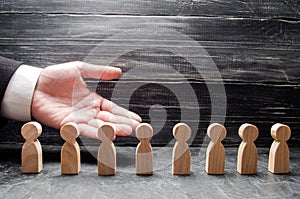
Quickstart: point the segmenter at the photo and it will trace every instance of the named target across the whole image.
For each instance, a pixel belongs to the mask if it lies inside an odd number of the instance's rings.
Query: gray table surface
[[[111,198],[269,198],[300,198],[300,148],[291,148],[291,157],[290,174],[286,175],[276,175],[269,173],[267,169],[268,157],[268,149],[259,149],[258,175],[241,175],[236,172],[236,168],[237,148],[226,148],[226,162],[225,175],[214,176],[205,174],[205,148],[191,148],[192,156],[192,174],[189,176],[173,176],[171,173],[171,160],[172,148],[168,147],[154,148],[154,175],[149,177],[135,175],[135,147],[117,147],[117,174],[114,176],[105,177],[97,175],[97,166],[96,161],[83,161],[81,165],[81,174],[72,176],[64,176],[60,174],[60,165],[59,161],[44,160],[43,170],[40,174],[32,175],[22,175],[20,161],[6,160],[0,160],[0,198]],[[48,155],[44,151],[44,157]],[[96,151],[88,150],[92,152]]]

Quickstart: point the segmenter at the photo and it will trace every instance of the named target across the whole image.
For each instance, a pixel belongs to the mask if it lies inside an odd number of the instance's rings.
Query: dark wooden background
[[[236,146],[241,142],[237,132],[240,125],[246,122],[257,125],[261,134],[256,142],[259,146],[269,147],[272,140],[270,136],[270,127],[277,122],[282,122],[290,126],[292,130],[292,136],[289,142],[290,146],[300,146],[300,98],[300,2],[296,0],[279,1],[275,0],[231,0],[225,1],[213,0],[165,0],[161,1],[151,0],[144,1],[132,0],[120,0],[116,1],[106,0],[65,0],[61,1],[41,0],[32,0],[16,1],[0,0],[0,55],[22,61],[29,65],[44,67],[48,65],[78,60],[85,61],[90,52],[102,42],[123,31],[141,27],[159,27],[172,29],[195,40],[205,49],[216,64],[222,76],[226,92],[227,108],[225,123],[228,133],[227,137],[224,141],[225,145]],[[198,146],[202,144],[205,139],[206,130],[210,122],[220,122],[222,118],[211,121],[211,102],[209,93],[207,89],[207,82],[200,78],[194,78],[195,68],[184,58],[198,56],[192,53],[183,58],[155,48],[141,45],[139,49],[121,56],[112,65],[120,66],[125,73],[135,64],[142,66],[171,66],[178,69],[183,74],[187,81],[166,76],[162,73],[161,77],[124,82],[113,81],[107,83],[89,82],[102,95],[110,99],[114,88],[117,83],[124,84],[130,89],[134,83],[144,83],[144,85],[136,90],[130,99],[124,99],[130,102],[130,110],[135,111],[141,115],[146,122],[150,122],[149,109],[150,105],[159,104],[166,109],[167,120],[162,130],[154,136],[152,141],[153,145],[166,145],[172,138],[171,128],[180,120],[179,115],[184,108],[199,111],[201,116],[187,122],[198,127],[197,135],[193,141],[193,145]],[[199,103],[180,107],[173,94],[161,86],[162,83],[185,88],[184,84],[190,84],[196,93]],[[24,142],[19,133],[22,123],[11,121],[1,130],[0,144],[13,144]],[[45,127],[44,132],[40,139],[43,145],[60,145],[62,141],[57,130]],[[128,41],[114,40],[112,46],[107,46],[106,54],[98,55],[98,62],[108,56],[112,56],[124,45],[128,45]],[[138,142],[134,137],[117,138],[116,143],[120,145],[133,145]],[[133,35],[132,46],[142,41],[138,34]],[[155,118],[150,119],[155,128],[155,122]],[[158,115],[162,109],[157,109]]]

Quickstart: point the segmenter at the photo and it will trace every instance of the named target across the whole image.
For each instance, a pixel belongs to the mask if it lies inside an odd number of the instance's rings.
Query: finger
[[[88,124],[96,128],[100,128],[105,122],[101,120],[97,119],[93,119],[89,121]]]
[[[121,107],[117,105],[111,101],[107,100],[108,99],[103,98],[101,104],[101,110],[104,111],[111,112],[112,114],[127,117],[133,119],[139,122],[142,122],[142,120],[140,116],[133,112],[129,111],[124,108]]]
[[[98,128],[95,127],[84,123],[80,123],[79,125],[78,123],[78,127],[80,131],[80,135],[82,135],[89,138],[95,139],[99,139],[97,133],[98,135]]]
[[[132,129],[129,125],[123,124],[118,124],[107,122],[104,124],[108,124],[114,126],[116,129],[116,135],[119,136],[127,136],[131,135],[133,130]]]
[[[99,119],[94,119],[92,120],[88,123],[88,124],[96,128],[100,128],[103,124],[107,124],[112,126],[115,127],[116,131],[116,135],[119,136],[127,136],[131,135],[133,130],[132,127],[126,124],[118,124],[110,122],[105,122]]]
[[[109,112],[105,111],[101,111],[97,114],[96,118],[106,122],[109,122],[117,124],[125,124],[131,126],[131,128],[135,130],[135,129],[140,123],[137,121],[133,119],[131,119],[127,117],[115,115]]]
[[[101,120],[97,119],[94,119],[90,121],[89,124],[97,128],[99,132],[99,129],[102,125],[107,124],[107,123]],[[116,138],[116,131],[115,133],[112,140],[113,142]],[[116,129],[115,125],[114,128],[115,129]],[[99,135],[98,138],[99,140]],[[111,126],[113,126],[112,124]]]
[[[79,70],[83,78],[92,78],[102,80],[111,80],[117,78],[121,75],[122,72],[120,68],[113,67],[109,66],[95,65],[83,62],[76,62],[76,66]]]
[[[116,128],[116,132],[113,141],[115,138],[115,136],[128,136],[132,134],[132,128],[129,126],[124,124],[120,124],[108,123],[110,122],[105,123],[100,121],[92,121],[93,125],[82,123],[78,124],[78,127],[80,131],[80,135],[90,138],[99,140],[98,134],[98,130],[101,125],[99,126],[96,124],[107,124],[115,127]]]

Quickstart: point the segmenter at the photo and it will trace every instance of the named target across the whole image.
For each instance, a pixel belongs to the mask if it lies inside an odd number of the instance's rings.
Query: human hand
[[[54,128],[59,128],[66,123],[71,121],[77,123],[81,134],[87,137],[98,139],[97,134],[98,128],[105,122],[115,127],[117,136],[129,136],[132,132],[142,120],[138,115],[123,108],[97,94],[89,89],[83,78],[90,78],[102,80],[111,80],[120,76],[122,71],[118,68],[107,66],[99,66],[77,61],[62,64],[49,66],[42,70],[33,95],[32,104],[32,114],[35,119],[44,124]]]

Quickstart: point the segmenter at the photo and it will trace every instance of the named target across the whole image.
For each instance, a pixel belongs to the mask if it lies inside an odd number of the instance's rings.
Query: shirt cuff
[[[26,65],[21,65],[15,72],[11,78],[5,92],[4,97],[2,101],[0,114],[3,117],[10,119],[22,121],[31,121],[31,106],[33,94],[39,77],[42,70],[41,68],[34,67]]]

